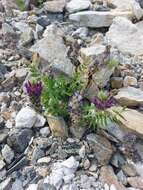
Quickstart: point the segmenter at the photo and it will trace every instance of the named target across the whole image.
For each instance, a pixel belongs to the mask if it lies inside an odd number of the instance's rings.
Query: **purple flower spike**
[[[110,108],[115,105],[115,100],[113,96],[109,94],[108,93],[106,100],[103,100],[97,96],[92,99],[91,102],[92,103],[96,106],[96,108],[100,110],[104,110]]]
[[[29,80],[28,82],[25,83],[25,86],[27,94],[31,97],[39,98],[41,94],[42,90],[42,82],[41,81],[37,81],[37,82],[32,84]]]

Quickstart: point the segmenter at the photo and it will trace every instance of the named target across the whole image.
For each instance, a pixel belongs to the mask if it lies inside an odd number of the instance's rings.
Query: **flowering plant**
[[[108,123],[109,121],[116,122],[116,123],[120,122],[118,118],[120,117],[123,119],[122,115],[116,110],[116,111],[111,108],[116,104],[114,103],[116,103],[113,96],[110,94],[103,92],[105,91],[100,91],[98,95],[92,99],[88,105],[84,105],[83,108],[83,116],[81,122],[81,123],[83,126],[88,125],[89,127],[93,127],[95,129],[98,127],[105,127]],[[109,110],[112,109],[112,112]]]

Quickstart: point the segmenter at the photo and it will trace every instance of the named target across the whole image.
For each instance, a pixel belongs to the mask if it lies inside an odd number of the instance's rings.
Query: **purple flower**
[[[114,97],[110,94],[106,96],[108,97],[105,99],[101,99],[101,98],[97,96],[92,99],[91,102],[92,103],[96,106],[96,108],[100,110],[104,110],[110,108],[114,105],[115,105],[115,101]]]
[[[32,83],[29,81],[25,83],[25,86],[27,94],[31,97],[39,98],[41,94],[42,90],[42,82],[40,81],[35,82],[37,83]]]

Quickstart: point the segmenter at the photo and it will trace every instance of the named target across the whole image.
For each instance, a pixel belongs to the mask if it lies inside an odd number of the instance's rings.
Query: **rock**
[[[11,185],[12,181],[10,177],[8,178],[2,182],[0,184],[0,189],[3,190],[7,190],[11,189]]]
[[[49,127],[45,127],[41,129],[40,130],[40,134],[43,136],[41,137],[46,137],[51,134],[50,133]]]
[[[4,161],[2,160],[0,160],[0,170],[2,170],[5,166],[6,165]]]
[[[43,150],[39,147],[35,147],[33,152],[32,155],[32,163],[35,164],[36,164],[37,160],[38,160],[43,157],[45,156],[44,150]]]
[[[38,114],[37,115],[37,119],[35,125],[35,127],[43,127],[45,125],[46,121],[46,120],[42,115]]]
[[[2,26],[2,31],[3,35],[8,34],[14,34],[15,33],[12,26],[7,23],[3,23]]]
[[[9,144],[13,147],[14,151],[19,153],[23,153],[23,152],[27,147],[32,137],[32,131],[29,129],[14,129],[14,130],[10,132],[8,139]]]
[[[41,62],[39,66],[43,72],[47,70],[49,67],[50,66],[54,69],[52,70],[57,70],[71,76],[73,74],[74,68],[74,67],[69,59],[68,60],[66,46],[64,45],[62,36],[60,35],[61,33],[60,29],[58,28],[54,25],[50,25],[46,30],[43,35],[45,36],[44,38],[38,41],[37,42],[37,43],[33,45],[31,49],[33,52],[37,52],[40,56],[40,57],[44,59],[43,63]]]
[[[120,182],[124,185],[126,186],[127,184],[127,179],[125,175],[121,169],[117,174],[117,177]]]
[[[52,1],[48,1],[44,3],[44,9],[49,12],[56,13],[61,13],[65,10],[64,9],[66,2],[66,0],[54,0]]]
[[[53,136],[60,137],[67,137],[68,135],[68,131],[67,131],[68,129],[66,124],[63,118],[50,116],[48,118],[47,116],[48,123],[53,135]]]
[[[91,4],[90,0],[71,0],[68,4],[67,2],[66,10],[71,13],[76,12],[83,10],[85,10],[89,8],[92,4]]]
[[[25,46],[29,45],[32,41],[34,39],[34,35],[32,30],[33,29],[29,28],[28,29],[24,31],[21,35],[20,40],[20,45]]]
[[[38,185],[38,189],[36,190],[56,190],[56,187],[52,185],[46,183],[42,183]]]
[[[132,86],[136,87],[138,83],[136,78],[135,77],[127,76],[124,78],[124,83],[123,81],[124,87]]]
[[[138,175],[136,169],[134,165],[130,164],[126,163],[128,164],[123,165],[122,168],[123,171],[126,175],[130,177],[134,177]]]
[[[79,162],[75,160],[75,159],[72,155],[71,157],[61,163],[61,165],[64,169],[64,172],[68,174],[70,170],[70,173],[75,173],[75,172],[77,169],[79,165]]]
[[[14,158],[14,153],[12,149],[6,144],[1,151],[3,157],[8,164],[10,164]]]
[[[131,109],[127,109],[125,110],[121,113],[124,119],[121,119],[120,117],[121,124],[122,122],[121,127],[125,127],[123,128],[129,131],[131,131],[135,133],[141,137],[143,136],[143,122],[142,120],[143,114],[135,110]],[[120,110],[119,108],[118,111]]]
[[[22,181],[18,179],[16,179],[14,183],[12,185],[11,190],[23,190]]]
[[[17,128],[32,128],[36,122],[37,118],[37,115],[35,111],[29,107],[25,107],[21,109],[18,113],[16,117],[15,122]]]
[[[109,188],[108,184],[105,183],[104,186],[104,190],[110,190],[110,186]]]
[[[123,78],[121,77],[112,77],[111,80],[111,86],[113,89],[117,89],[122,88],[123,84]]]
[[[50,23],[50,22],[47,17],[48,16],[40,16],[42,17],[38,17],[37,21],[37,25],[38,24],[44,28],[45,29]]]
[[[4,81],[4,76],[7,72],[7,69],[5,65],[1,64],[0,65],[0,83],[3,79]]]
[[[84,158],[86,153],[86,148],[84,144],[79,151],[79,156],[82,158]]]
[[[128,183],[133,187],[135,188],[142,189],[143,185],[143,178],[139,177],[129,177],[128,179]]]
[[[129,18],[131,17],[131,13],[130,11],[124,12],[118,11],[114,10],[116,11],[99,12],[101,11],[81,11],[83,12],[74,13],[69,15],[69,19],[72,21],[76,21],[76,22],[80,23],[80,25],[93,28],[108,27],[112,24],[114,18],[118,16],[121,16]]]
[[[137,1],[133,0],[135,1],[132,1],[132,7],[133,13],[138,20],[140,20],[143,16],[143,10],[140,6],[140,5]]]
[[[100,165],[103,165],[108,163],[111,157],[113,152],[111,144],[105,137],[94,134],[88,134],[90,135],[86,135],[88,136],[86,137],[89,144],[89,145],[93,151],[94,153],[94,155]]]
[[[38,159],[37,163],[40,164],[48,164],[51,160],[51,158],[49,157],[45,157]]]
[[[26,190],[37,190],[38,184],[30,184]]]
[[[110,190],[117,190],[114,184],[113,183],[110,187]]]
[[[88,32],[89,32],[87,27],[81,27],[79,28],[72,33],[72,36],[77,36],[81,38],[82,39],[86,38],[88,36]]]
[[[115,175],[111,166],[103,166],[100,171],[100,180],[105,183],[111,186],[112,184],[115,188],[113,189],[120,190],[126,190],[126,189],[117,179],[116,175]],[[110,174],[110,175],[107,174],[111,173]],[[111,190],[111,187],[110,188]]]
[[[129,107],[133,107],[142,106],[143,104],[143,91],[139,89],[137,89],[133,87],[126,87],[128,88],[124,88],[120,89],[118,93],[115,97],[115,98],[119,103],[120,105]]]
[[[2,169],[4,170],[0,170],[0,181],[4,181],[2,180],[6,179],[6,173],[7,173],[6,169]]]
[[[135,24],[134,24],[126,18],[124,17],[116,17],[113,22],[109,30],[106,34],[107,41],[108,41],[111,46],[115,47],[121,52],[125,54],[129,54],[134,56],[137,55],[142,55],[143,49],[143,44],[142,40],[143,36],[141,32]]]
[[[0,143],[3,143],[6,139],[8,135],[8,130],[0,130]]]
[[[131,11],[132,9],[132,0],[125,0],[120,2],[117,0],[111,0],[112,6],[113,4],[116,8],[116,9],[124,11]]]

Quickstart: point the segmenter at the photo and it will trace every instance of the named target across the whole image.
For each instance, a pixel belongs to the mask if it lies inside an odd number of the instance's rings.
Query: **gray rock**
[[[94,152],[94,155],[98,162],[98,164],[102,165],[103,163],[103,165],[108,163],[112,155],[113,151],[111,144],[105,137],[94,134],[88,134],[90,135],[86,135],[88,136],[86,137],[90,147]]]
[[[138,2],[134,0],[133,2],[132,0],[132,7],[133,13],[138,20],[140,20],[143,16],[143,10]]]
[[[91,4],[90,0],[71,0],[68,4],[67,2],[66,10],[71,13],[76,12],[83,10],[85,10],[89,8],[92,4]]]
[[[40,128],[40,133],[43,137],[47,137],[50,133],[49,127],[45,127],[41,129]]]
[[[0,170],[2,170],[5,166],[6,165],[4,161],[2,160],[0,160]]]
[[[5,65],[1,64],[0,65],[0,81],[4,80],[4,76],[7,72],[7,69]]]
[[[113,22],[113,23],[110,28],[106,35],[107,40],[111,46],[115,47],[121,52],[125,54],[129,54],[134,56],[137,55],[142,55],[143,49],[143,44],[142,40],[143,36],[141,32],[135,24],[134,24],[126,18],[122,17],[116,17]]]
[[[14,129],[14,130],[10,132],[8,139],[8,141],[11,145],[13,148],[15,152],[21,153],[27,148],[28,144],[30,141],[32,137],[32,131],[29,129]]]
[[[15,33],[12,27],[12,26],[7,23],[3,23],[2,26],[2,32],[4,35],[7,34],[14,34]]]
[[[10,176],[9,178],[8,178],[1,183],[0,184],[0,189],[3,190],[10,190],[12,181],[11,180]]]
[[[47,16],[42,16],[38,18],[37,23],[40,25],[44,28],[46,28],[50,23],[49,18],[48,20]]]
[[[64,45],[63,40],[60,29],[58,28],[54,25],[50,25],[46,30],[43,35],[44,35],[44,38],[38,41],[37,42],[37,43],[32,46],[31,51],[36,52],[38,53],[43,60],[43,63],[42,60],[39,64],[39,68],[44,72],[45,70],[46,72],[50,65],[53,69],[53,70],[57,70],[71,76],[73,74],[74,68],[74,67],[69,59],[68,60],[66,46]]]
[[[36,190],[56,190],[56,187],[52,185],[45,183],[40,184],[38,185],[38,189]]]
[[[28,28],[28,29],[24,31],[21,35],[20,40],[20,45],[26,46],[30,44],[34,38],[34,36],[33,32],[31,28]]]
[[[37,119],[36,120],[35,127],[43,127],[45,125],[46,121],[46,120],[42,115],[38,114],[37,115]]]
[[[32,155],[32,162],[34,165],[37,161],[39,159],[45,156],[45,154],[43,150],[41,148],[37,147],[36,147],[33,152]]]
[[[124,185],[127,185],[127,179],[125,175],[121,169],[117,174],[117,177],[120,182]]]
[[[22,181],[18,179],[16,179],[14,183],[12,185],[11,190],[23,190],[23,188]]]
[[[26,108],[22,108],[18,113],[16,117],[15,122],[17,128],[32,128],[34,125],[37,119],[37,115],[35,111],[29,107],[24,107]]]
[[[12,149],[6,144],[2,150],[1,152],[3,157],[8,164],[10,164],[14,158],[14,153]]]
[[[107,11],[102,12],[98,11],[84,11],[76,13],[69,15],[69,19],[72,21],[76,21],[76,22],[80,23],[81,26],[91,27],[92,28],[109,27],[112,23],[114,18],[118,16],[124,16],[130,18],[132,15],[132,13],[128,11],[126,13],[126,11],[124,12],[118,11],[114,10],[116,11],[109,11],[105,12]]]

